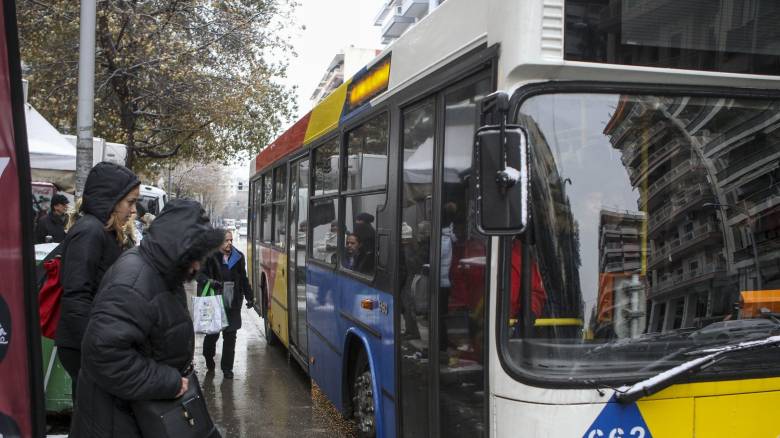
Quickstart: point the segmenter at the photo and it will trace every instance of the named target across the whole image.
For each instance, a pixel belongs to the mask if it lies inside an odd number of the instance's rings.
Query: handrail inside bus
[[[583,326],[583,320],[578,318],[537,318],[534,322],[534,327],[568,326]],[[509,319],[510,327],[516,325],[518,321],[517,319]]]

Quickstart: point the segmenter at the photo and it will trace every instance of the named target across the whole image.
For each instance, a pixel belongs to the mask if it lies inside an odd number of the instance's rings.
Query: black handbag
[[[132,409],[142,435],[147,438],[221,438],[220,434],[216,428],[210,416],[197,378],[193,370],[186,376],[189,381],[188,389],[180,398],[169,400],[158,400],[138,401],[132,402]]]

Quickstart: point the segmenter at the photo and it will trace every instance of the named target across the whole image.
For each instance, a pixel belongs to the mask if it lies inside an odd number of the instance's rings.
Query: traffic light
[[[243,182],[239,181],[241,182],[238,182],[238,190],[241,191],[243,190]]]

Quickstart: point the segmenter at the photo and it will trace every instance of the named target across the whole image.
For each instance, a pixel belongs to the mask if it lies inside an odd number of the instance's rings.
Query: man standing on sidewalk
[[[39,218],[36,227],[36,233],[35,244],[47,243],[47,236],[51,236],[51,242],[58,243],[62,242],[65,238],[65,228],[67,221],[67,211],[69,202],[68,198],[63,195],[58,193],[53,196],[51,200],[51,206],[48,214]]]
[[[226,231],[225,242],[218,252],[208,258],[202,270],[198,280],[198,291],[202,291],[207,281],[211,281],[218,293],[222,294],[228,316],[229,326],[222,331],[223,341],[222,355],[220,365],[226,379],[234,378],[233,369],[237,331],[241,328],[241,311],[242,297],[246,299],[248,309],[254,306],[252,291],[247,277],[245,259],[244,255],[233,246],[233,235],[231,231]],[[213,373],[215,366],[216,344],[220,334],[211,334],[204,337],[203,351],[208,371]]]

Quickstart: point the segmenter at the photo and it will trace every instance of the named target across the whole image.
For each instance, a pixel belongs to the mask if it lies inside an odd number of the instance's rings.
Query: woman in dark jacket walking
[[[254,304],[252,291],[247,278],[245,256],[232,245],[233,241],[232,232],[228,231],[225,236],[225,241],[219,251],[208,258],[199,276],[198,283],[198,290],[202,291],[207,280],[211,280],[219,293],[224,293],[225,283],[229,282],[233,284],[233,294],[231,302],[225,304],[227,310],[229,325],[222,331],[223,341],[222,355],[220,365],[226,379],[233,379],[233,367],[237,332],[242,326],[241,314],[242,296],[247,300],[247,307],[251,308]],[[220,333],[205,336],[203,346],[203,353],[208,371],[212,371],[216,368],[214,358],[216,351],[216,344]]]
[[[135,211],[135,205],[138,198],[140,182],[134,173],[127,168],[103,161],[92,168],[86,181],[81,206],[82,216],[69,231],[63,243],[61,281],[63,292],[61,300],[61,316],[57,329],[55,342],[58,348],[58,357],[72,379],[74,401],[77,393],[77,383],[81,361],[81,344],[94,298],[104,274],[120,255],[124,239],[123,226]]]
[[[194,350],[193,324],[188,311],[183,283],[195,278],[202,261],[223,242],[225,232],[212,228],[200,204],[194,201],[177,199],[167,204],[139,246],[126,251],[108,271],[97,295],[83,341],[83,365],[81,370],[76,409],[72,422],[70,438],[97,438],[140,437],[141,433],[132,413],[131,402],[142,400],[174,399],[185,392],[187,380],[182,377],[191,369]]]

